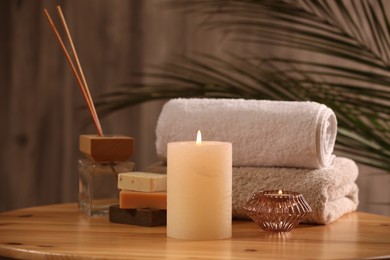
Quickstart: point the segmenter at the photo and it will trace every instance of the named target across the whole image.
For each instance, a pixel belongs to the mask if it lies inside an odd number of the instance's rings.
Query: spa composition
[[[167,160],[167,235],[172,238],[198,240],[207,240],[231,238],[232,231],[232,144],[227,142],[214,142],[216,141],[201,142],[200,131],[196,142],[174,142],[168,143]]]

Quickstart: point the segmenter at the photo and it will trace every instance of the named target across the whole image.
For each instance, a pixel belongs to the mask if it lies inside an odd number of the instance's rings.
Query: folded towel
[[[232,142],[233,146],[233,166],[279,166],[305,168],[320,168],[331,164],[334,158],[333,151],[337,129],[337,123],[336,118],[332,110],[324,105],[313,102],[299,102],[229,99],[172,99],[165,104],[159,117],[156,130],[156,145],[157,155],[166,162],[167,142],[195,140],[197,129],[202,131],[203,140],[223,141]]]
[[[262,190],[286,190],[302,193],[304,197],[313,210],[312,214],[307,217],[302,221],[306,223],[326,224],[332,222],[346,213],[356,210],[358,205],[358,188],[355,182],[358,175],[358,168],[354,161],[346,158],[337,157],[332,165],[321,169],[309,169],[266,167],[233,167],[233,217],[244,219],[248,218],[243,209],[243,205],[251,197],[254,192]],[[160,163],[149,167],[147,171],[162,173],[166,173],[166,167]]]

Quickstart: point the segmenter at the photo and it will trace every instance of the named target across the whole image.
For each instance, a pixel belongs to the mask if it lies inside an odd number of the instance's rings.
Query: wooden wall
[[[194,50],[203,50],[221,54],[224,46],[240,51],[242,46],[223,41],[220,34],[213,32],[205,32],[196,27],[197,21],[181,13],[164,7],[161,0],[89,0],[77,1],[65,0],[61,1],[47,0],[1,0],[0,5],[0,134],[0,211],[36,205],[72,201],[76,201],[78,187],[77,180],[78,138],[80,134],[96,132],[91,126],[87,111],[81,108],[84,104],[73,76],[48,24],[43,15],[43,8],[48,8],[55,21],[59,25],[54,5],[60,3],[63,9],[76,45],[93,97],[111,89],[117,83],[135,81],[131,73],[143,71],[145,64],[158,64],[168,59],[174,53],[188,53]],[[154,146],[154,132],[156,120],[163,102],[150,102],[113,114],[101,121],[106,134],[124,134],[136,137],[136,153],[134,160],[140,169],[156,160]],[[361,209],[390,215],[388,185],[390,181],[389,175],[380,173],[377,182],[371,175],[363,175],[360,181],[362,205]],[[378,210],[371,202],[378,197],[383,202]]]
[[[206,37],[196,37],[200,32],[195,29],[195,22],[191,22],[182,14],[169,10],[162,5],[163,1],[121,0],[47,1],[41,0],[1,0],[0,5],[0,25],[1,31],[0,54],[0,111],[2,127],[0,129],[1,146],[0,165],[0,211],[35,205],[77,200],[77,187],[78,135],[86,133],[96,133],[91,126],[87,111],[82,109],[84,102],[68,65],[43,14],[43,8],[48,8],[56,24],[60,25],[54,6],[60,2],[71,31],[92,95],[96,96],[111,89],[115,84],[134,81],[132,72],[141,72],[146,64],[157,64],[162,62],[174,53],[185,53],[192,49],[205,49],[215,51],[221,46],[209,43],[218,40],[218,35],[210,34]],[[150,102],[113,114],[101,121],[106,134],[124,134],[136,137],[136,154],[133,158],[139,170],[156,160],[154,145],[154,134],[155,126],[162,102]]]
[[[0,105],[2,127],[0,129],[1,146],[0,167],[0,210],[4,210],[33,205],[66,201],[75,201],[77,197],[78,134],[96,132],[89,124],[88,112],[81,108],[84,104],[72,74],[48,24],[43,15],[43,8],[47,7],[59,26],[55,8],[56,1],[25,1],[0,1],[1,36],[0,83],[1,90]],[[128,82],[132,80],[131,73],[142,69],[143,57],[143,37],[146,30],[142,23],[144,7],[143,1],[61,1],[62,6],[77,48],[93,96],[97,96],[121,81]],[[151,109],[155,109],[156,103],[132,108],[102,120],[103,128],[107,134],[124,134],[139,137],[142,128],[146,125],[142,117]],[[136,161],[141,164],[153,160],[153,154],[144,160],[141,155],[145,150],[138,141]],[[153,125],[145,132],[153,135]],[[157,116],[151,114],[151,120]]]

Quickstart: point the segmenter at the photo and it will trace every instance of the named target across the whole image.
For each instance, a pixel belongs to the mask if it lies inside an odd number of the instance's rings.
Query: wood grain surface
[[[88,217],[79,212],[76,204],[57,204],[16,210],[0,214],[0,256],[27,259],[41,259],[45,258],[76,259],[98,258],[115,259],[264,259],[358,259],[382,256],[390,257],[390,218],[382,216],[359,212],[348,214],[331,224],[323,226],[319,225],[301,225],[287,233],[275,233],[262,231],[256,224],[250,221],[233,221],[233,235],[232,239],[209,241],[192,241],[171,239],[166,237],[166,227],[143,227],[109,223],[107,217]]]

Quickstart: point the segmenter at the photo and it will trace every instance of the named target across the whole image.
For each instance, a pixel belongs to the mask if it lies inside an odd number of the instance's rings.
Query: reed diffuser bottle
[[[118,173],[133,171],[134,163],[129,160],[134,151],[134,138],[123,136],[110,136],[80,135],[80,150],[84,157],[80,159],[78,164],[79,172],[79,207],[81,211],[90,216],[104,215],[108,214],[109,206],[118,204],[119,196],[119,191],[117,187],[117,179]]]
[[[80,210],[90,216],[108,214],[109,205],[118,204],[119,192],[117,188],[117,173],[132,171],[134,167],[134,163],[130,162],[129,159],[133,153],[134,149],[134,138],[123,136],[104,136],[103,132],[86,79],[83,72],[67,23],[60,6],[57,6],[57,11],[65,32],[71,51],[68,50],[47,9],[44,9],[44,13],[71,68],[90,113],[96,128],[98,135],[80,135],[80,151],[84,154],[85,158],[79,160],[79,202]]]

